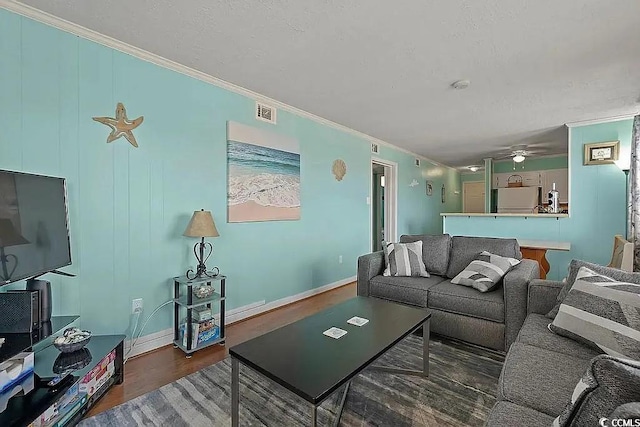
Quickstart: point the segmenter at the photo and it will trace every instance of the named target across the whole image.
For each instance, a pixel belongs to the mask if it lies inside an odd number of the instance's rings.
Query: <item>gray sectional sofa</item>
[[[521,259],[519,245],[515,239],[506,239],[454,236],[444,235],[406,235],[401,237],[400,242],[423,241],[423,259],[431,277],[391,277],[382,275],[384,267],[384,253],[380,251],[361,256],[358,260],[358,272],[357,283],[358,295],[375,297],[415,306],[432,309],[431,331],[439,334],[505,352],[515,340],[527,314],[528,281],[539,278],[538,263],[524,259],[504,276],[502,285],[493,291],[482,293],[473,288],[452,284],[450,280],[463,270],[481,252],[485,250],[497,255]]]
[[[591,359],[602,353],[576,341],[555,334],[548,329],[548,324],[554,320],[545,315],[553,308],[563,286],[562,282],[543,280],[531,280],[528,291],[528,315],[515,341],[508,351],[499,382],[498,393],[498,401],[490,413],[487,426],[535,426],[550,425],[568,404],[576,386],[589,367]],[[596,272],[620,281],[640,283],[640,273],[629,273],[619,270],[581,261],[573,260],[570,266],[569,282],[581,266],[585,266]]]

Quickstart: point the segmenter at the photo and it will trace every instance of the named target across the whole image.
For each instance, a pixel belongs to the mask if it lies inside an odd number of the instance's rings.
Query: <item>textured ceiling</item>
[[[262,0],[186,1],[164,0],[119,1],[115,0],[26,0],[22,2],[106,35],[376,137],[454,167],[480,163],[483,157],[503,152],[514,144],[537,144],[541,155],[567,151],[563,123],[633,113],[640,111],[640,0],[536,0],[406,0],[402,1],[362,0],[338,1]],[[471,79],[471,86],[464,91],[449,87],[453,80]]]

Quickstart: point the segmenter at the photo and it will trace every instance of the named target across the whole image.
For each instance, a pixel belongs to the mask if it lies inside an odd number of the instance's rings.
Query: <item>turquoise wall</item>
[[[476,181],[484,181],[484,172],[478,172],[474,173],[465,173],[461,174],[461,181],[463,182]]]
[[[370,220],[366,197],[370,195],[371,158],[369,141],[281,110],[276,126],[254,120],[254,100],[149,63],[0,9],[0,168],[67,177],[73,265],[64,270],[77,275],[76,279],[47,275],[53,286],[54,314],[81,314],[81,324],[95,333],[121,333],[129,328],[131,299],[144,298],[145,309],[143,318],[172,295],[170,278],[183,273],[194,261],[192,250],[195,240],[181,236],[194,209],[212,210],[221,237],[210,239],[215,249],[209,266],[217,265],[228,278],[228,308],[232,309],[262,300],[273,301],[356,275],[357,256],[369,252]],[[301,149],[301,221],[228,224],[226,218],[226,123],[229,119],[297,138]],[[459,209],[459,172],[423,161],[421,168],[413,166],[414,156],[382,145],[380,157],[399,163],[398,233],[442,232],[439,212]],[[124,102],[130,119],[144,114],[144,123],[134,131],[140,147],[135,150],[124,138],[107,145],[108,128],[92,120],[92,116],[112,116],[117,102]],[[145,335],[171,327],[171,308],[161,309],[146,328]],[[347,163],[348,172],[340,183],[331,174],[332,162],[339,157]],[[433,198],[425,196],[426,177],[436,182]],[[446,204],[440,203],[439,187],[445,181],[449,194]],[[408,186],[415,177],[421,185]]]
[[[625,202],[625,175],[615,164],[588,166],[583,165],[583,145],[587,143],[620,140],[620,156],[630,156],[632,120],[620,121],[572,128],[569,136],[570,152],[569,164],[571,217],[556,220],[552,218],[516,217],[446,217],[444,231],[454,235],[466,235],[520,238],[542,240],[567,241],[571,243],[571,252],[548,251],[547,257],[551,265],[549,278],[560,279],[566,275],[566,270],[571,259],[581,259],[600,264],[608,264],[611,258],[614,234],[624,234],[626,217]]]
[[[519,165],[516,166],[518,171],[531,171],[568,168],[568,155],[559,156],[527,159],[524,163],[524,169]],[[493,173],[504,173],[513,172],[513,161],[501,161],[493,163]],[[475,173],[462,173],[461,178],[462,182],[471,181],[484,181],[484,172],[477,172]]]
[[[533,171],[555,169],[562,169],[568,167],[568,155],[561,155],[563,156],[535,158],[527,158],[523,164],[516,164],[516,171],[526,172]],[[502,161],[498,162],[494,162],[493,173],[508,173],[515,172],[513,168],[514,164],[513,161]]]

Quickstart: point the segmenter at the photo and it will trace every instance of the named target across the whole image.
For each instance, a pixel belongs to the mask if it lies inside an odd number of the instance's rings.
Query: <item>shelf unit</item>
[[[192,353],[215,344],[225,345],[225,290],[226,276],[220,275],[212,277],[201,277],[190,279],[185,276],[175,277],[174,279],[174,347],[179,348],[186,353],[189,359]],[[218,306],[219,312],[219,334],[218,338],[208,341],[204,344],[192,345],[193,339],[193,309],[200,306],[205,306],[213,311],[213,306]],[[219,283],[219,292],[215,292],[210,296],[203,298],[196,297],[193,293],[194,288],[201,286],[211,286],[215,288]],[[184,333],[186,336],[186,345],[183,344],[182,338],[180,332],[180,323],[181,325],[180,312],[181,308],[186,309],[186,324]]]
[[[115,384],[122,384],[124,376],[124,335],[93,336],[82,353],[86,360],[85,365],[70,372],[55,386],[48,386],[47,383],[60,374],[56,373],[66,365],[65,357],[73,357],[60,352],[52,344],[52,339],[48,339],[71,325],[80,316],[55,316],[31,334],[6,334],[0,335],[8,340],[4,344],[11,343],[9,348],[2,347],[2,357],[7,360],[23,351],[34,351],[34,361],[33,388],[25,394],[20,393],[3,402],[4,409],[0,413],[0,426],[26,426],[33,422],[60,401],[72,387],[78,387],[81,380],[110,353],[115,349],[114,374],[90,396],[80,394],[68,411],[51,419],[46,426],[72,426],[78,423],[92,406]]]

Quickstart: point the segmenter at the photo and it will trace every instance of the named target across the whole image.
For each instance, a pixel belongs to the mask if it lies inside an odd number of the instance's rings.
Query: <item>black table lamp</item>
[[[183,235],[189,237],[201,238],[201,242],[194,244],[194,252],[195,256],[198,261],[198,265],[195,272],[190,268],[186,273],[187,278],[192,279],[199,278],[205,276],[210,277],[214,277],[219,274],[219,270],[216,266],[211,271],[207,271],[206,262],[212,253],[212,245],[204,240],[205,237],[219,237],[211,212],[209,211],[199,210],[201,211],[195,211]],[[205,256],[205,249],[209,249],[209,253]]]
[[[0,279],[3,281],[9,281],[16,270],[18,266],[18,258],[12,254],[5,254],[4,248],[7,247],[16,246],[31,243],[21,235],[16,229],[10,219],[4,218],[0,218],[0,264],[2,269],[0,272]],[[9,263],[14,263],[10,271],[9,269]]]

